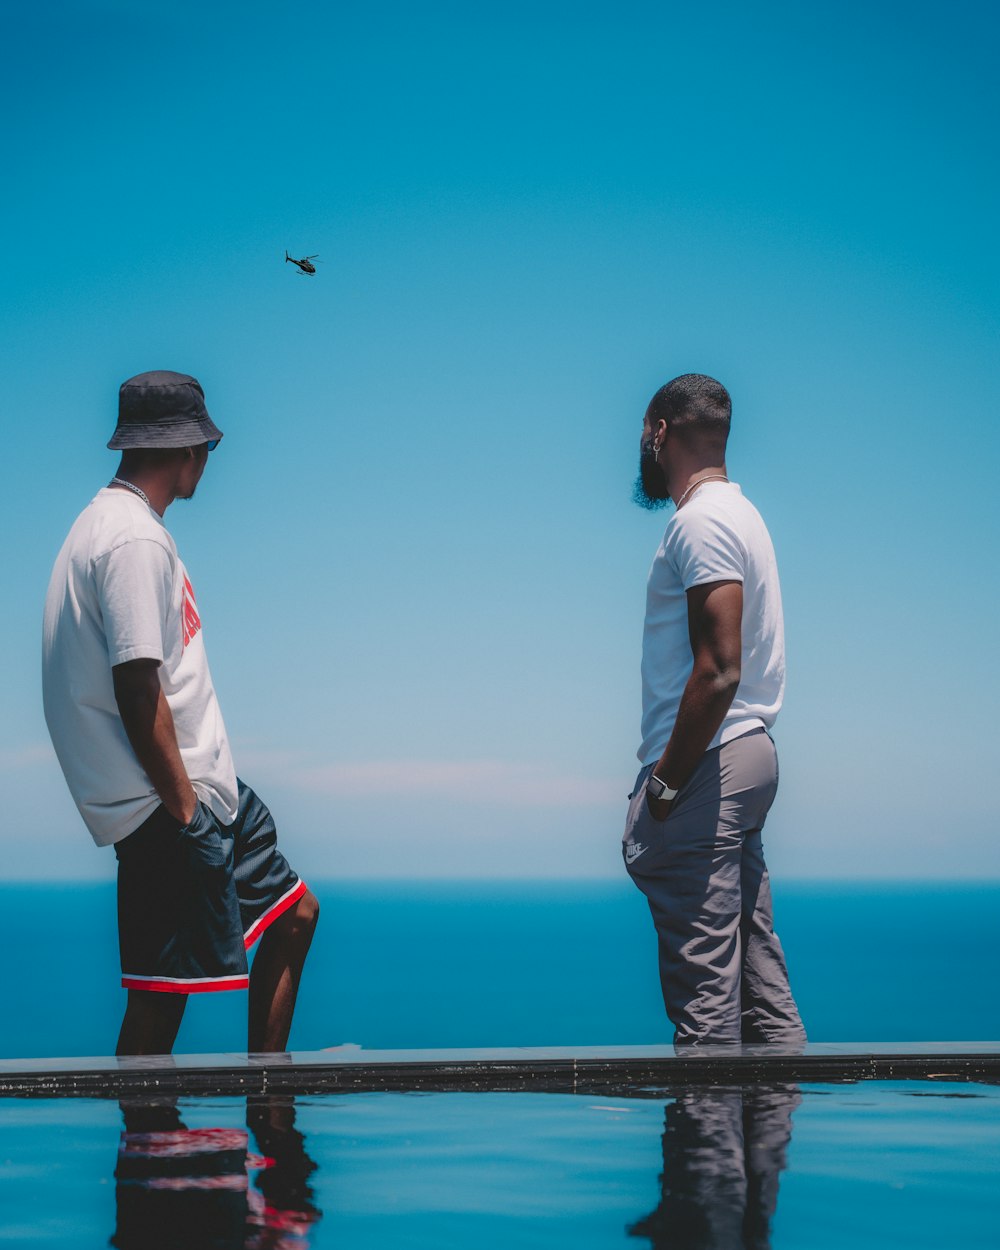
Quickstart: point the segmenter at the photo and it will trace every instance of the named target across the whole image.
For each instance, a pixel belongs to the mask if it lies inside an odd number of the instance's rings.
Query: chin
[[[644,468],[635,481],[633,488],[633,501],[639,506],[647,510],[657,510],[666,506],[670,501],[670,496],[667,490],[666,481]]]
[[[643,491],[637,490],[633,492],[633,500],[637,505],[646,510],[653,511],[659,510],[666,507],[670,501],[670,497],[660,498],[652,498]]]

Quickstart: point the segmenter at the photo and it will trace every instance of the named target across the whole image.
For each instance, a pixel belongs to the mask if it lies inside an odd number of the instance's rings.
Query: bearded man
[[[642,741],[638,754],[642,766],[629,805],[622,853],[631,878],[647,898],[658,936],[661,985],[676,1044],[748,1042],[800,1045],[806,1036],[790,989],[783,951],[774,930],[770,887],[760,834],[777,789],[777,758],[770,731],[781,707],[785,678],[783,620],[777,568],[771,539],[759,513],[728,475],[725,459],[732,405],[725,387],[706,375],[686,374],[666,384],[654,396],[644,416],[636,502],[650,509],[676,504],[649,573],[642,659]]]

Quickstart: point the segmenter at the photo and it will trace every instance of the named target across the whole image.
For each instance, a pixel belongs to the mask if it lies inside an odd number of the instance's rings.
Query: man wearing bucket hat
[[[56,561],[44,606],[43,693],[47,724],[72,796],[97,845],[114,845],[118,861],[118,908],[122,979],[129,996],[117,1050],[120,1055],[170,1053],[190,993],[249,988],[248,1049],[259,1053],[285,1050],[300,977],[318,915],[318,902],[277,849],[275,825],[266,806],[235,774],[229,743],[209,672],[194,589],[161,517],[174,499],[190,499],[222,434],[209,417],[200,383],[188,375],[159,370],[130,378],[120,388],[118,425],[107,447],[123,452],[117,472],[75,521]],[[261,938],[251,973],[245,952]]]

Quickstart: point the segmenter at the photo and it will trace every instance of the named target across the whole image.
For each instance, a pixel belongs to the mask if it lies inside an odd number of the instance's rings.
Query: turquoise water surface
[[[944,1082],[867,1082],[855,1085],[767,1085],[696,1090],[645,1099],[553,1094],[359,1094],[259,1101],[219,1099],[150,1103],[85,1100],[0,1100],[0,1244],[30,1247],[118,1247],[122,1250],[357,1247],[441,1250],[477,1248],[650,1246],[667,1250],[905,1250],[995,1247],[1000,1218],[1000,1090],[990,1086]]]

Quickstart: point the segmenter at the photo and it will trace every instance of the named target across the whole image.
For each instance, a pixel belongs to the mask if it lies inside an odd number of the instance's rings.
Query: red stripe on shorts
[[[128,976],[123,975],[121,984],[126,989],[189,994],[193,993],[229,990],[246,990],[249,986],[249,975],[233,976],[215,979],[211,978],[192,980]]]
[[[249,948],[261,935],[274,920],[291,907],[303,896],[307,888],[305,882],[300,879],[295,886],[273,904],[270,909],[257,919],[244,936],[245,950]]]

